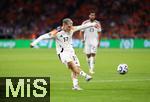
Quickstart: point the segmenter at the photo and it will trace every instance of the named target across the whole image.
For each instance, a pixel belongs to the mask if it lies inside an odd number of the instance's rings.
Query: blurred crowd
[[[35,38],[41,34],[48,32],[54,28],[61,24],[61,20],[66,17],[70,17],[74,21],[74,25],[78,25],[82,23],[84,20],[88,19],[89,12],[91,11],[95,11],[97,16],[96,18],[101,22],[102,27],[102,31],[101,38],[109,39],[114,38],[142,38],[149,39],[150,37],[150,11],[149,0],[142,0],[144,1],[138,0],[1,0],[0,3],[0,38],[6,38],[27,39],[31,39]],[[77,38],[79,37],[77,33],[76,33],[74,37]]]

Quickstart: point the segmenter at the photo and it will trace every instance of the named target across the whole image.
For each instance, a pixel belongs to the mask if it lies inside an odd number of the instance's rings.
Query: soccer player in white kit
[[[92,22],[90,23],[94,22],[98,25],[100,26],[98,27],[97,28],[93,26],[91,27],[89,27],[80,31],[80,35],[84,43],[84,51],[87,57],[87,61],[89,66],[89,73],[93,74],[95,73],[94,71],[95,57],[97,49],[98,46],[99,48],[100,38],[101,30],[101,26],[99,21],[95,20],[96,14],[95,16],[95,12],[91,12],[89,16],[89,19],[83,22],[82,25],[86,24],[90,22]],[[84,34],[84,38],[83,36]]]
[[[77,26],[73,26],[73,23],[71,19],[67,18],[63,20],[63,22],[62,27],[56,30],[54,30],[48,33],[44,34],[39,37],[34,41],[31,43],[31,47],[37,46],[35,45],[40,41],[44,39],[48,39],[55,38],[56,42],[56,51],[59,57],[63,64],[64,63],[71,71],[71,76],[73,83],[73,88],[71,89],[76,90],[81,90],[81,89],[78,84],[78,77],[77,79],[78,75],[79,75],[84,77],[86,81],[90,81],[92,78],[91,76],[87,74],[81,69],[80,68],[80,64],[78,59],[73,48],[72,43],[72,37],[74,32],[82,29],[94,26],[97,27],[97,24],[95,23],[88,23],[84,25]]]

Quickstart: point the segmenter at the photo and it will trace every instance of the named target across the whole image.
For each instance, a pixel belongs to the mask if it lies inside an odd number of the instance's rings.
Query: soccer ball
[[[128,65],[126,64],[119,64],[117,68],[118,73],[123,75],[124,73],[125,75],[128,71]]]

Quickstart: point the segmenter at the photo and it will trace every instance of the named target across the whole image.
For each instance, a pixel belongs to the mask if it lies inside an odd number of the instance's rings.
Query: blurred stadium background
[[[44,33],[48,32],[54,28],[55,28],[60,25],[61,20],[66,17],[70,17],[74,21],[74,25],[78,25],[88,18],[89,13],[91,10],[96,12],[97,18],[101,23],[103,31],[102,32],[101,39],[105,40],[107,40],[101,43],[101,47],[112,47],[110,46],[109,46],[111,41],[108,41],[108,39],[118,39],[122,38],[131,39],[150,39],[150,26],[149,28],[150,23],[149,0],[142,0],[144,1],[136,0],[108,0],[110,1],[102,0],[8,0],[1,0],[0,3],[0,39],[33,39]],[[11,41],[11,42],[5,41],[7,42],[0,41],[0,47],[17,47],[16,42]],[[141,43],[141,45],[137,45],[136,47],[140,46],[141,47],[150,47],[150,40],[145,40],[147,41],[138,41],[134,43]],[[23,44],[26,48],[29,43],[28,41],[24,42],[21,41],[23,47]],[[81,46],[78,40],[74,42],[77,47]],[[74,39],[79,39],[78,32],[74,35]],[[132,42],[134,42],[135,41],[127,41],[127,43],[131,43],[130,45],[132,48]],[[44,44],[44,41],[41,45],[42,46],[49,46],[48,44]],[[115,43],[114,45],[113,43],[114,47],[116,47]]]
[[[0,0],[0,77],[24,76],[51,76],[51,102],[98,102],[150,102],[150,62],[150,15],[150,0],[81,0]],[[58,59],[56,54],[55,49],[29,49],[29,46],[32,40],[36,38],[40,35],[45,33],[60,25],[62,19],[66,17],[70,17],[74,21],[74,25],[78,25],[88,18],[89,13],[92,9],[96,12],[97,18],[101,23],[102,27],[102,32],[100,46],[101,48],[98,50],[96,58],[95,71],[92,82],[87,84],[84,80],[80,79],[80,83],[84,91],[80,92],[75,92],[70,89],[72,85],[69,71],[62,64]],[[83,49],[75,49],[81,63],[82,68],[87,72],[88,71],[88,67],[85,56],[83,53]],[[122,76],[117,73],[116,69],[119,63],[127,63],[129,67],[129,71],[126,75]],[[39,47],[51,48],[55,48],[55,40],[44,40],[39,43]],[[79,39],[78,32],[74,35],[73,40],[74,47],[81,48],[84,46]],[[119,48],[127,48],[125,50]],[[13,48],[15,49],[8,49]]]

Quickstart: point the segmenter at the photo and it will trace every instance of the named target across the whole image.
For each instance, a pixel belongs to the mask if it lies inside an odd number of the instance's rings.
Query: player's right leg
[[[90,70],[90,65],[91,67],[90,63],[90,60],[91,54],[86,53],[87,62]]]

